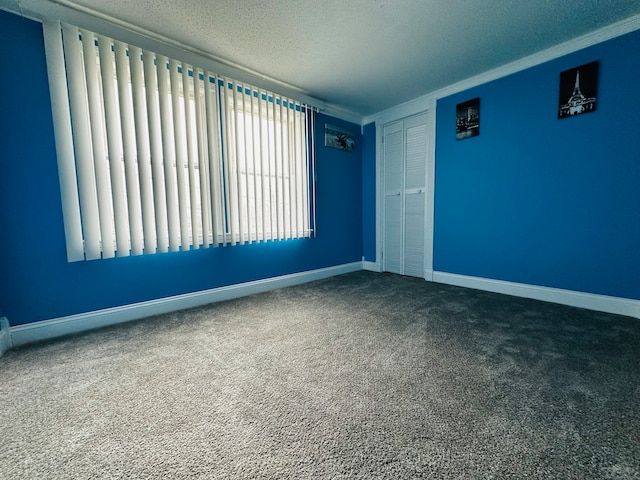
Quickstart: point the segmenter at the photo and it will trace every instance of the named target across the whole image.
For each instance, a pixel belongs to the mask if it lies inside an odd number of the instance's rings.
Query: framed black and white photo
[[[472,137],[478,136],[480,129],[480,98],[476,98],[456,105],[456,139],[460,140]]]
[[[325,124],[325,146],[340,149],[346,151],[353,151],[355,147],[355,139],[353,134],[349,131],[329,124]]]
[[[568,70],[561,72],[560,77],[559,105],[558,110],[558,118],[561,119],[592,112],[596,110],[599,62],[596,61]]]

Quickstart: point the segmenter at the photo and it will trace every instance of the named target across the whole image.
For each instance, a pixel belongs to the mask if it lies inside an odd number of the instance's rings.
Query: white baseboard
[[[0,319],[0,357],[11,347],[11,343],[10,328],[8,320],[5,316]]]
[[[150,316],[231,299],[304,283],[364,269],[375,272],[381,272],[379,263],[362,261],[310,271],[292,274],[149,301],[10,327],[7,318],[0,318],[0,356],[10,348],[57,337],[143,318]],[[545,301],[594,310],[640,318],[640,300],[636,300],[558,289],[433,271],[432,276],[434,282],[442,283]]]
[[[539,300],[598,311],[640,318],[640,300],[636,300],[546,287],[461,275],[442,272],[433,272],[433,281],[453,285],[500,293]]]
[[[365,270],[379,273],[382,271],[381,264],[378,262],[372,262],[363,260],[362,265],[362,269]]]
[[[8,348],[15,347],[35,342],[143,318],[150,316],[184,309],[268,291],[352,272],[362,270],[362,261],[347,264],[281,276],[165,298],[52,319],[11,327],[9,333]]]

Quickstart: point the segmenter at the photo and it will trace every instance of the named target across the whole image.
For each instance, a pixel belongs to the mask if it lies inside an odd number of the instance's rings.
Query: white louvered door
[[[384,271],[425,278],[425,240],[427,149],[427,120],[426,113],[388,124],[384,128],[384,234],[383,261]]]
[[[403,122],[401,121],[384,126],[384,133],[384,244],[383,259],[385,272],[402,273],[402,232],[403,228],[402,215],[403,207],[402,203],[404,156],[404,141]]]

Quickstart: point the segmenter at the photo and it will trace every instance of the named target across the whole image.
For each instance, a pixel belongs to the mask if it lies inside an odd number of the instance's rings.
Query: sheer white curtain
[[[216,75],[205,69],[69,25],[44,22],[45,40],[69,261],[164,252],[239,243],[307,237],[312,233],[313,205],[313,164],[310,146],[313,111],[305,104]]]

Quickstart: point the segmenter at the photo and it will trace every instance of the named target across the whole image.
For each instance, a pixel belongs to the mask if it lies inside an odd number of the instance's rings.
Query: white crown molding
[[[321,113],[337,118],[353,123],[360,126],[363,126],[363,117],[360,115],[336,105],[327,103],[325,103],[324,108],[320,109],[320,113]]]
[[[228,76],[234,80],[247,83],[308,104],[321,110],[327,108],[323,101],[312,96],[304,90],[279,79],[273,78],[195,47],[99,12],[67,0],[0,0],[0,9],[40,22],[48,20],[59,21],[97,32],[122,41],[193,64],[222,76]]]
[[[31,343],[139,319],[151,316],[236,298],[305,283],[346,273],[362,270],[362,261],[346,264],[233,285],[143,302],[47,320],[11,327],[8,348],[16,347]]]
[[[364,117],[362,121],[364,125],[374,122],[381,126],[385,124],[430,110],[433,104],[433,98],[432,94],[427,94],[422,96],[395,106],[382,112]]]
[[[375,114],[362,118],[363,125],[373,122],[384,124],[426,110],[430,102],[524,70],[598,44],[640,29],[640,15],[636,15],[597,30],[504,65],[494,69],[434,91],[412,100]]]
[[[636,300],[546,287],[483,278],[435,271],[432,276],[434,282],[464,287],[527,298],[603,312],[640,318],[640,300]]]
[[[474,87],[546,62],[631,32],[640,29],[640,15],[633,16],[558,45],[424,95],[386,110],[367,116],[363,116],[335,105],[329,104],[312,96],[305,91],[284,81],[270,77],[191,46],[77,4],[68,0],[0,0],[0,9],[38,21],[49,19],[68,22],[137,44],[142,47],[157,50],[169,56],[181,58],[186,55],[186,60],[212,70],[221,75],[227,75],[239,81],[246,82],[307,103],[327,114],[360,125],[365,125],[373,122],[386,123],[427,110],[431,101]]]

